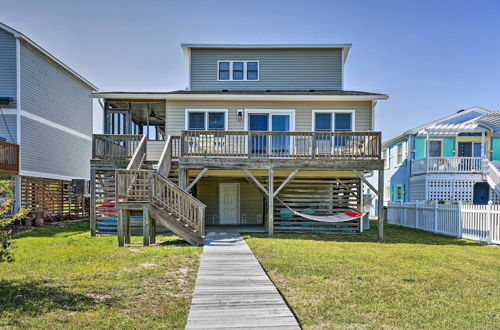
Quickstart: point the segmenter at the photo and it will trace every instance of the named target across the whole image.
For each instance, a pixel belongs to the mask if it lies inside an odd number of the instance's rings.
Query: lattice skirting
[[[457,175],[427,176],[426,175],[410,177],[409,201],[421,201],[425,200],[430,201],[437,201],[441,200],[448,201],[452,201],[473,202],[474,183],[483,182],[481,175]]]

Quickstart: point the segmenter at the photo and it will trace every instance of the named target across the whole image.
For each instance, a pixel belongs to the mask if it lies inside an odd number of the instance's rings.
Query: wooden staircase
[[[156,163],[147,160],[146,140],[144,136],[139,144],[126,169],[117,169],[115,173],[116,201],[116,207],[119,214],[121,210],[147,209],[149,216],[191,244],[195,245],[204,244],[204,231],[205,205],[188,193],[179,187],[177,183],[167,177],[177,180],[176,167],[172,159],[172,139],[168,138],[165,144],[160,160]],[[124,226],[118,228],[126,228]]]

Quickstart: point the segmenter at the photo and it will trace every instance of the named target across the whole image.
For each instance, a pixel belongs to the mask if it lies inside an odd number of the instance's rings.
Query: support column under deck
[[[96,189],[95,185],[96,177],[96,171],[95,169],[91,169],[90,186],[90,225],[91,237],[95,237],[96,235],[97,228],[96,213]]]
[[[273,237],[274,225],[274,171],[271,167],[269,170],[268,185],[268,231],[269,237]]]
[[[378,173],[378,241],[381,242],[384,240],[384,227],[383,229],[384,223],[383,224],[384,214],[384,170],[379,170]]]

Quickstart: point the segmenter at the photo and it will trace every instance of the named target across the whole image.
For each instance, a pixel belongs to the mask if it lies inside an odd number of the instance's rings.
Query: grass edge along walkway
[[[246,243],[236,230],[224,232],[208,232],[201,260],[186,329],[232,329],[236,328],[255,329],[271,327],[275,329],[300,329],[294,316],[274,285],[270,280]]]
[[[355,235],[276,233],[272,240],[264,233],[244,233],[244,238],[305,329],[358,328],[464,328],[487,329],[497,328],[500,321],[500,246],[485,246],[478,243],[396,226],[386,225],[386,243],[376,243],[376,223],[372,222],[372,230]]]
[[[44,229],[15,235],[14,242],[16,247],[13,251],[16,260],[12,263],[1,263],[0,268],[0,327],[17,328],[154,328],[183,329],[187,319],[201,248],[191,246],[175,236],[158,236],[158,242],[165,241],[158,245],[143,248],[140,242],[143,237],[132,237],[132,246],[118,249],[115,236],[90,237],[88,222],[69,224],[59,229]]]

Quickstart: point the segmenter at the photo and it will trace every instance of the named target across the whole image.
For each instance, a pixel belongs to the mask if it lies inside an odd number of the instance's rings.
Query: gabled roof
[[[0,29],[12,34],[15,38],[20,39],[28,43],[28,44],[36,49],[44,55],[53,61],[65,70],[87,85],[92,88],[92,90],[96,91],[99,89],[91,83],[86,79],[73,70],[61,61],[44,49],[26,36],[20,32],[0,22]]]
[[[405,132],[404,133],[409,135],[416,134],[420,131],[427,128],[433,127],[435,128],[439,125],[458,125],[463,124],[480,117],[481,116],[490,113],[490,111],[486,109],[476,106],[463,110],[461,110],[451,115],[444,117],[423,125],[416,127]]]
[[[398,135],[387,140],[382,143],[382,149],[384,149],[393,144],[402,140],[406,139],[408,136],[408,134],[404,133],[402,133]]]

